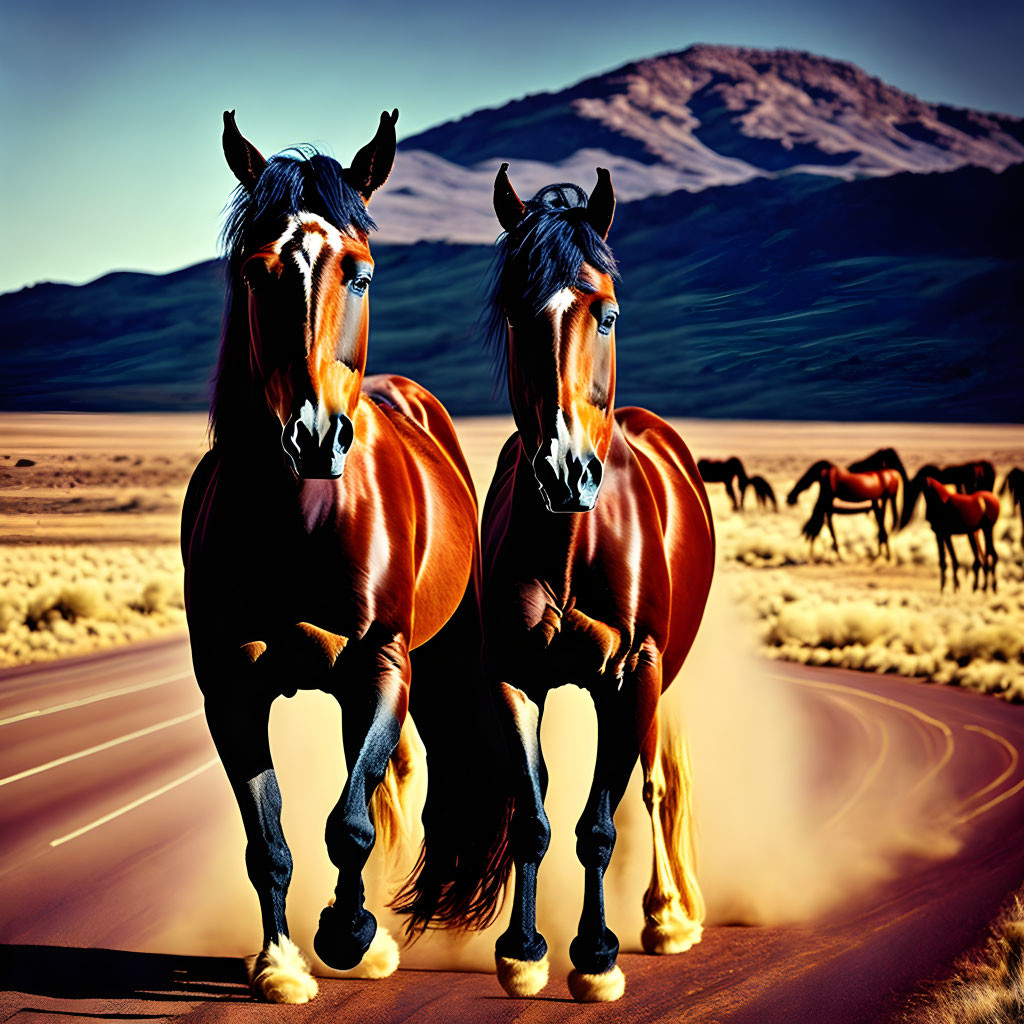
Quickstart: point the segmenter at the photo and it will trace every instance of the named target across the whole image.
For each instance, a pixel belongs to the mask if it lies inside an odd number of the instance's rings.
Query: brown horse
[[[789,492],[786,500],[789,505],[795,505],[798,495],[815,483],[819,484],[819,495],[810,517],[801,530],[810,541],[812,553],[814,541],[826,522],[832,537],[834,549],[839,556],[839,549],[832,518],[836,514],[874,514],[878,530],[879,553],[891,557],[885,520],[886,508],[891,509],[891,522],[894,529],[900,519],[897,504],[902,478],[896,469],[884,469],[866,472],[853,472],[821,459],[811,466]]]
[[[476,724],[477,706],[458,703],[461,675],[471,678],[478,653],[446,638],[445,625],[462,602],[461,624],[477,622],[477,508],[471,479],[450,420],[438,400],[410,380],[392,375],[364,379],[368,332],[368,291],[373,270],[366,203],[390,173],[395,151],[395,113],[382,115],[377,133],[347,168],[306,148],[266,160],[237,130],[232,111],[224,114],[224,150],[239,183],[225,226],[230,291],[211,416],[212,446],[190,480],[181,523],[187,609],[196,676],[205,697],[208,724],[241,812],[247,838],[245,863],[259,898],[265,935],[251,975],[254,992],[269,1001],[304,1002],[318,990],[301,953],[289,939],[284,904],[293,866],[280,821],[281,799],[268,744],[269,709],[276,697],[312,687],[334,695],[344,709],[343,744],[349,772],[340,800],[326,823],[326,848],[339,873],[334,898],[321,916],[314,946],[324,963],[343,970],[363,962],[370,976],[384,976],[398,966],[397,946],[365,908],[361,872],[377,836],[398,821],[399,778],[408,762],[399,738],[410,701],[429,752],[439,765]],[[417,666],[442,661],[445,678]],[[490,884],[477,880],[462,903]]]
[[[614,261],[605,241],[613,217],[614,195],[609,173],[601,168],[591,196],[573,184],[548,185],[525,204],[516,195],[503,164],[495,182],[494,205],[502,229],[492,309],[517,430],[502,448],[483,512],[485,666],[503,704],[516,777],[510,839],[516,869],[512,921],[495,946],[499,980],[509,995],[533,995],[547,983],[547,944],[535,927],[537,873],[551,834],[543,803],[548,780],[538,733],[547,693],[568,682],[589,690],[596,707],[599,739],[592,789],[576,830],[578,856],[586,871],[578,935],[571,945],[570,991],[578,1001],[614,1000],[623,992],[624,978],[616,963],[619,941],[604,923],[603,880],[616,838],[612,817],[639,756],[654,836],[654,869],[644,901],[643,947],[650,952],[679,952],[700,939],[703,903],[683,851],[686,832],[685,762],[659,728],[659,697],[683,664],[701,621],[713,571],[714,533],[707,496],[691,455],[675,431],[646,409],[614,408],[616,295]]]
[[[953,590],[959,590],[958,572],[960,568],[952,542],[953,535],[966,534],[973,554],[973,591],[978,589],[979,571],[983,573],[983,590],[987,590],[990,574],[993,592],[996,591],[996,565],[998,557],[994,543],[994,525],[1000,513],[999,499],[990,491],[977,491],[965,494],[951,490],[951,486],[936,478],[936,467],[930,465],[921,468],[908,485],[901,524],[901,528],[909,522],[919,497],[923,495],[926,507],[926,518],[935,535],[938,546],[940,573],[940,591],[944,590],[946,578],[946,551],[948,550],[952,566]],[[979,531],[985,540],[982,552],[978,537]]]
[[[771,485],[761,475],[748,476],[740,459],[734,456],[726,460],[703,458],[698,460],[697,466],[703,482],[723,483],[734,511],[742,511],[747,487],[753,488],[758,507],[766,510],[769,501],[774,511],[777,511],[777,501]],[[739,493],[738,500],[734,485],[734,481]]]

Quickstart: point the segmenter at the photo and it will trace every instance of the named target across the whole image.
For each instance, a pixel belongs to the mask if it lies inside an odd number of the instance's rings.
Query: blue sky
[[[0,250],[0,292],[44,279],[80,283],[113,269],[171,270],[213,256],[221,208],[234,182],[220,151],[221,111],[236,107],[241,128],[267,155],[297,141],[325,142],[345,162],[372,133],[382,108],[400,107],[399,137],[474,110],[539,90],[553,90],[634,59],[702,42],[803,49],[852,62],[923,99],[1024,115],[1024,77],[1019,73],[1024,3],[874,0],[839,5],[825,0],[715,0],[649,3],[627,9],[619,0],[485,4],[474,2],[294,2],[177,0],[172,4],[54,0],[1,0],[0,5],[0,185],[8,241]]]

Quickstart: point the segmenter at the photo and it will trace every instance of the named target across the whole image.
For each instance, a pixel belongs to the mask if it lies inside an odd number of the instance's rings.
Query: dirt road
[[[196,935],[211,906],[200,890],[209,864],[235,861],[242,873],[240,848],[223,851],[225,828],[237,839],[234,806],[208,738],[185,641],[179,638],[82,659],[21,668],[0,676],[0,1022],[100,1018],[211,1020],[495,1021],[602,1020],[859,1024],[888,1020],[914,985],[945,968],[978,934],[1024,876],[1024,708],[969,693],[865,674],[776,666],[812,717],[821,738],[817,804],[840,818],[872,792],[899,802],[932,786],[940,788],[961,842],[958,852],[942,859],[907,858],[896,877],[874,888],[870,896],[816,924],[787,927],[711,927],[699,947],[679,957],[622,956],[628,991],[617,1005],[580,1007],[570,1001],[560,974],[536,1001],[508,1000],[489,974],[404,970],[385,982],[324,979],[318,999],[307,1007],[275,1008],[249,1003],[241,960],[232,956],[194,956]]]

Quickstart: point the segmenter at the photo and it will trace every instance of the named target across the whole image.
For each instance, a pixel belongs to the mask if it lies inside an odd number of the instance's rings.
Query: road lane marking
[[[47,708],[37,709],[6,718],[0,720],[0,727],[29,719],[83,706],[99,701],[160,686],[177,680],[189,678],[188,672],[169,677],[105,692],[88,697]]]
[[[873,762],[861,779],[859,785],[842,806],[824,823],[823,828],[833,827],[854,807],[876,780],[887,757],[890,747],[890,738],[886,724],[875,721],[874,725],[880,732],[880,742]],[[832,696],[833,702],[844,709],[855,718],[870,738],[870,734],[866,727],[866,722],[870,721],[849,700]]]
[[[995,779],[986,786],[971,795],[968,799],[976,799],[1000,785],[1014,773],[1019,761],[1019,755],[1015,745],[1000,735],[984,727],[970,724],[964,726],[965,730],[976,732],[986,736],[1000,744],[1008,751],[1011,760],[1009,766]]]
[[[945,723],[905,703],[850,686],[813,680],[805,680],[791,676],[783,677],[798,685],[829,691],[838,691],[898,709],[907,713],[928,725],[940,731],[944,735],[946,748],[941,757],[908,792],[915,792],[938,775],[952,759],[955,748],[952,729]]]
[[[958,819],[957,824],[964,824],[985,813],[1004,801],[1013,796],[1024,787],[1024,779],[1009,790],[994,798],[984,805],[971,813]]]
[[[165,721],[69,755],[64,756],[0,780],[0,787],[110,748],[189,720],[203,714],[204,709],[200,708],[192,712]]]
[[[166,793],[180,785],[196,777],[219,762],[219,757],[215,757],[187,774],[133,801],[114,811],[102,816],[90,823],[50,842],[50,847],[57,847],[86,833],[148,802]]]

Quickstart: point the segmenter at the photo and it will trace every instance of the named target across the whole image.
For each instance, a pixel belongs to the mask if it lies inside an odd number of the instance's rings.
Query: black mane
[[[227,204],[220,245],[227,260],[227,294],[221,350],[214,380],[210,417],[210,435],[214,444],[227,441],[235,428],[250,433],[267,417],[262,394],[253,394],[249,357],[249,334],[247,312],[242,302],[235,310],[234,291],[242,262],[252,252],[281,235],[288,216],[305,211],[322,217],[341,231],[368,233],[376,227],[359,192],[344,179],[342,167],[336,160],[304,144],[271,157],[252,192],[239,185]]]
[[[532,316],[538,316],[552,295],[564,288],[578,286],[581,267],[586,262],[600,272],[618,278],[616,263],[610,248],[586,220],[588,194],[576,184],[560,183],[546,186],[525,203],[525,213],[516,228],[498,237],[487,321],[487,340],[500,375],[504,372],[507,341],[506,319],[512,311],[523,311]]]

